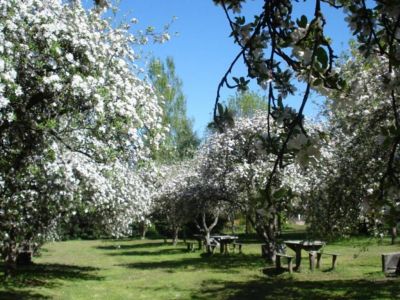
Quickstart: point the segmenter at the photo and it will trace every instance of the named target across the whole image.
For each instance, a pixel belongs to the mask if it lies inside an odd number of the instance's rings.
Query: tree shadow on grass
[[[134,250],[136,251],[128,251],[116,252],[107,253],[107,255],[114,256],[150,256],[171,255],[176,255],[181,254],[186,252],[188,251],[184,248],[173,248],[169,249],[164,249],[156,251],[140,251]]]
[[[118,245],[118,242],[114,240],[113,245],[103,246],[95,246],[94,248],[102,250],[125,250],[134,249],[145,248],[156,247],[167,246],[168,244],[161,242],[150,242],[138,243],[126,245]]]
[[[8,289],[43,286],[52,288],[58,284],[54,281],[58,279],[71,281],[80,280],[101,280],[104,278],[92,273],[99,270],[98,268],[59,264],[33,264],[28,266],[19,267],[13,277],[6,279],[2,276],[0,280],[0,285]],[[4,266],[0,265],[0,272],[4,274]]]
[[[37,300],[47,299],[51,299],[48,297],[40,294],[24,291],[9,290],[5,291],[0,291],[0,299],[15,300],[32,300],[39,299]]]
[[[363,299],[367,300],[378,299],[399,299],[400,295],[400,284],[399,280],[385,280],[379,281],[357,280],[302,281],[296,281],[289,278],[283,278],[277,277],[273,278],[265,277],[260,277],[247,282],[230,282],[214,280],[209,280],[203,282],[199,291],[192,295],[191,299],[203,300],[210,299],[238,300],[245,299],[259,300],[260,299],[298,299],[302,300],[319,299]]]
[[[173,272],[176,270],[185,269],[213,269],[213,271],[221,272],[234,271],[234,269],[239,268],[262,269],[265,265],[264,259],[257,255],[227,255],[215,254],[211,256],[204,255],[201,257],[192,257],[182,258],[178,260],[167,260],[159,261],[141,262],[118,265],[129,268],[145,270],[158,269],[164,269]]]
[[[278,269],[274,266],[268,266],[262,270],[263,274],[267,275],[269,277],[274,277],[279,275],[284,276],[290,276],[290,275],[287,268],[283,267],[280,269]]]

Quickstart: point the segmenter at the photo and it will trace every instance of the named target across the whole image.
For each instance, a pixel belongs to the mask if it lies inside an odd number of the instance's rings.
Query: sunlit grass
[[[210,257],[199,251],[188,253],[183,242],[175,247],[160,240],[129,240],[121,241],[109,240],[56,242],[45,245],[42,256],[34,259],[35,265],[21,270],[13,280],[0,282],[0,299],[190,299],[395,299],[400,297],[400,280],[386,278],[381,271],[381,253],[399,251],[399,245],[391,246],[387,240],[381,241],[365,238],[356,238],[328,244],[324,251],[341,253],[336,270],[330,270],[331,262],[329,257],[324,258],[322,268],[313,272],[308,271],[307,253],[303,252],[302,270],[291,275],[286,272],[277,274],[273,267],[268,267],[264,274],[265,263],[260,256],[260,245],[249,238],[243,248],[244,254],[221,255],[218,253]]]

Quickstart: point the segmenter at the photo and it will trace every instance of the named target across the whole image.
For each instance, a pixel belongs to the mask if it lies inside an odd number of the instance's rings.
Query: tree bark
[[[205,233],[206,249],[207,253],[212,253],[210,237],[212,229],[217,225],[219,217],[219,213],[218,212],[214,219],[214,220],[210,226],[207,225],[206,220],[206,214],[204,211],[202,215],[202,220],[203,228]]]
[[[278,214],[277,217],[277,235],[280,236],[282,235],[282,218],[281,214]]]
[[[16,272],[17,268],[17,257],[18,253],[17,248],[17,244],[13,242],[10,241],[9,240],[4,248],[4,252],[3,253],[5,265],[4,273],[5,277],[9,277],[13,276]]]
[[[246,213],[245,220],[245,233],[246,235],[250,233],[250,224],[248,215]]]
[[[264,217],[256,214],[256,222],[251,218],[247,218],[255,229],[258,235],[265,243],[262,248],[262,256],[269,262],[273,263],[276,259],[276,245],[277,247],[276,238],[276,216],[275,214],[269,218]]]
[[[147,229],[148,229],[146,224],[144,223],[146,222],[141,222],[140,225],[140,235],[142,240],[146,238]]]
[[[179,228],[180,227],[174,227],[173,232],[173,240],[172,242],[173,246],[176,246],[178,242]]]
[[[186,243],[187,239],[186,226],[183,226],[182,231],[182,238],[184,243]]]
[[[397,225],[396,223],[393,227],[392,225],[391,232],[391,244],[394,245],[395,243],[395,241],[397,237]]]
[[[235,215],[232,213],[228,213],[228,222],[230,226],[231,234],[234,235],[235,235]]]

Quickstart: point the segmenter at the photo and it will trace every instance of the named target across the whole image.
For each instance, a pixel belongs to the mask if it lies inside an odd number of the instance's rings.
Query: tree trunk
[[[210,226],[207,225],[206,220],[206,216],[205,212],[203,212],[202,219],[203,228],[205,233],[206,249],[207,253],[212,253],[210,237],[212,229],[216,226],[218,222],[219,215],[217,212],[217,214],[214,219],[214,220]]]
[[[172,242],[173,246],[176,246],[178,242],[179,227],[175,227],[173,230],[173,240]]]
[[[140,235],[142,240],[146,238],[147,229],[148,229],[146,224],[144,223],[146,222],[141,222],[140,225]]]
[[[183,242],[186,243],[187,239],[186,227],[185,225],[182,229],[182,234]]]
[[[268,246],[268,253],[267,260],[271,262],[275,262],[276,258],[276,250],[277,246],[276,237],[276,228],[275,226],[276,216],[275,214],[273,218],[268,220],[267,230],[266,233],[269,241]]]
[[[250,224],[248,215],[246,213],[245,220],[245,233],[246,235],[250,233]]]
[[[16,272],[17,268],[17,256],[18,254],[17,247],[16,243],[10,241],[9,240],[4,248],[4,256],[5,268],[4,273],[5,277],[9,277],[13,276]]]
[[[266,258],[268,262],[274,263],[276,259],[276,241],[273,240],[269,240],[267,244],[266,242]]]
[[[269,218],[262,216],[256,215],[256,222],[250,218],[248,219],[251,223],[259,236],[265,243],[262,247],[262,256],[269,262],[273,263],[276,259],[276,249],[277,245],[276,240],[276,219],[275,214]]]
[[[392,225],[391,232],[391,244],[394,245],[395,243],[395,241],[397,237],[397,225],[396,223],[393,227]]]
[[[258,235],[263,237],[264,244],[262,247],[262,256],[269,262],[275,262],[276,256],[276,241],[273,239],[269,238],[267,231],[265,228],[260,228],[256,227],[256,232],[257,230]]]
[[[278,214],[277,217],[277,235],[280,236],[282,235],[282,218],[281,214]]]
[[[234,217],[230,220],[231,222],[231,231],[232,235],[235,235],[235,221]]]
[[[212,253],[211,245],[210,234],[210,229],[209,231],[207,227],[205,230],[205,236],[206,248],[206,252],[210,254]]]

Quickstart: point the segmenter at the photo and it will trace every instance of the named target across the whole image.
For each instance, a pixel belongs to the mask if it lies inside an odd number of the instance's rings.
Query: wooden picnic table
[[[296,257],[295,258],[295,264],[296,264],[295,268],[296,270],[300,269],[301,261],[301,250],[303,249],[306,251],[317,251],[321,249],[325,244],[325,242],[321,241],[300,240],[286,240],[288,241],[284,241],[284,244],[295,252]]]
[[[227,254],[229,253],[228,244],[230,244],[239,238],[237,236],[223,235],[213,235],[209,237],[212,238],[217,241],[220,245],[220,253],[223,254]]]
[[[382,271],[386,274],[392,275],[395,274],[400,274],[400,252],[395,252],[397,253],[386,253],[382,254]]]

